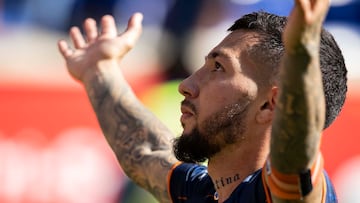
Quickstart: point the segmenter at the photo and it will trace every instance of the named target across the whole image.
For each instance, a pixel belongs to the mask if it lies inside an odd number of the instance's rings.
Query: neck
[[[244,140],[240,143],[236,143],[230,146],[228,146],[214,156],[209,159],[208,166],[208,171],[217,192],[219,196],[218,202],[223,202],[230,197],[231,194],[242,181],[251,174],[262,167],[265,162],[267,156],[269,152],[269,148],[268,146],[269,142],[265,141],[262,144],[258,139],[256,143],[249,143]]]

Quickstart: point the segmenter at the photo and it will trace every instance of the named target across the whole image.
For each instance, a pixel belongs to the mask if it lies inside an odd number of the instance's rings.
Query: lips
[[[183,105],[181,107],[181,113],[184,115],[188,115],[191,116],[195,114],[191,111],[191,109]]]
[[[193,116],[194,114],[194,112],[190,109],[192,108],[190,108],[185,105],[181,105],[181,112],[182,114],[180,120],[182,124],[186,119],[187,119]]]

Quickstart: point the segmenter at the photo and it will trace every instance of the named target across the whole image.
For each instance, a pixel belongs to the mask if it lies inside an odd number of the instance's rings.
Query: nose
[[[187,98],[194,98],[198,96],[199,92],[199,90],[195,82],[194,81],[194,74],[193,74],[182,81],[179,85],[178,90],[181,94]]]

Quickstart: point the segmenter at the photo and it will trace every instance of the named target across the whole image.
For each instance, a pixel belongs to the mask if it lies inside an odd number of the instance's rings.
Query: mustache
[[[197,112],[195,105],[188,100],[184,100],[181,102],[181,106],[185,106],[189,108],[190,110],[191,108],[191,112],[192,110],[195,115]]]

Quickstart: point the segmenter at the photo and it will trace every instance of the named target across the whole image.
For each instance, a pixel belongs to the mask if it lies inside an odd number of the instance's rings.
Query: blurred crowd
[[[105,14],[114,15],[120,28],[125,26],[129,16],[136,11],[142,12],[145,16],[144,25],[147,30],[152,30],[151,34],[145,35],[144,38],[151,37],[156,40],[147,41],[153,48],[153,60],[164,68],[166,76],[170,79],[175,78],[182,78],[198,67],[199,62],[193,62],[204,57],[198,57],[198,53],[205,54],[205,51],[225,35],[226,28],[240,16],[249,12],[260,9],[282,15],[288,15],[293,2],[289,0],[281,1],[281,5],[275,0],[214,0],[210,1],[200,0],[195,1],[187,0],[154,0],[150,1],[142,0],[67,0],[57,1],[35,0],[2,0],[1,21],[1,33],[14,27],[33,27],[51,32],[57,32],[61,35],[66,34],[71,26],[81,26],[85,18],[90,17],[98,20]],[[331,0],[332,5],[326,20],[326,24],[329,29],[334,30],[334,35],[348,34],[347,40],[339,38],[341,44],[346,51],[352,49],[351,45],[354,40],[359,41],[360,10],[360,0]],[[353,59],[349,57],[348,61],[352,63]]]

